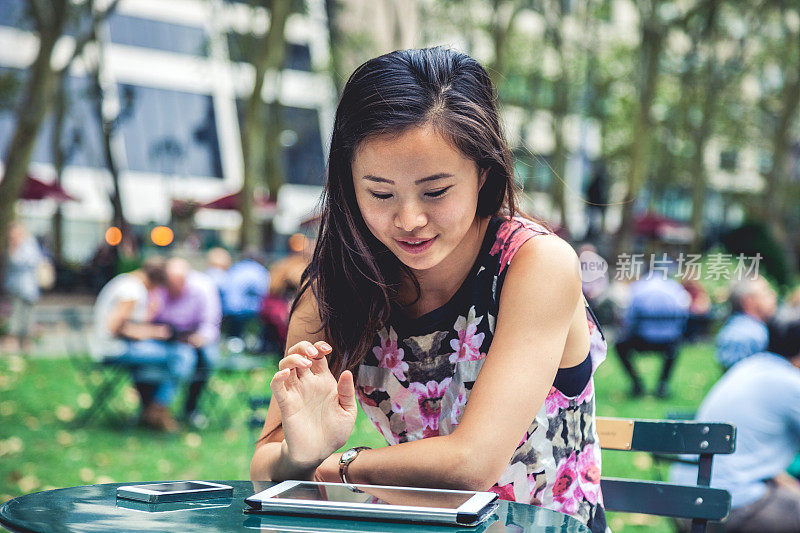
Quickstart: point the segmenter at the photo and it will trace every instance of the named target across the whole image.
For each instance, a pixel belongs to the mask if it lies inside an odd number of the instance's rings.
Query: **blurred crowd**
[[[222,352],[262,354],[282,352],[286,339],[290,306],[312,252],[312,243],[301,233],[289,238],[289,254],[268,265],[256,250],[247,250],[235,259],[225,248],[215,247],[206,252],[204,264],[193,264],[179,254],[169,256],[153,255],[145,259],[138,268],[114,276],[101,287],[94,304],[92,326],[88,344],[94,358],[129,368],[141,401],[140,423],[151,428],[171,432],[180,429],[179,421],[201,428],[207,420],[199,408],[199,400]],[[43,266],[51,265],[42,248],[20,222],[11,227],[9,255],[4,282],[7,304],[3,348],[6,353],[27,352],[34,327],[34,307],[45,284]],[[183,405],[176,408],[173,404],[181,386],[186,388]]]

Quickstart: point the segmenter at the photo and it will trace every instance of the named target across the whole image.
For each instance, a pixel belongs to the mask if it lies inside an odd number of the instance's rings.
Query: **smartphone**
[[[203,481],[180,481],[176,482],[170,482],[123,486],[118,487],[116,497],[152,503],[175,502],[179,501],[200,500],[232,496],[233,490],[231,486]]]

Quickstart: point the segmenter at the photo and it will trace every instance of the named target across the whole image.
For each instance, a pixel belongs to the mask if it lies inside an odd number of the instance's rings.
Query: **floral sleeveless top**
[[[356,393],[362,409],[390,445],[435,436],[451,434],[459,423],[472,388],[492,342],[502,289],[508,267],[519,248],[530,238],[550,232],[529,220],[494,217],[490,222],[477,260],[461,287],[446,305],[417,318],[411,318],[394,308],[389,323],[376,336],[372,350],[358,369]],[[595,531],[605,531],[605,516],[600,489],[600,449],[595,426],[595,400],[592,377],[578,396],[567,396],[553,386],[503,473],[492,489],[502,499],[541,506],[574,516]],[[606,356],[605,338],[588,306],[587,317],[591,339],[590,356],[593,372]]]

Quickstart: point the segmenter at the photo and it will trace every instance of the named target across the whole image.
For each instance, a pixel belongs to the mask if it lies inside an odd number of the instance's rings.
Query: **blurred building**
[[[243,164],[239,123],[242,105],[252,89],[254,69],[244,61],[243,35],[268,28],[268,13],[241,2],[217,0],[123,0],[101,27],[104,62],[100,75],[109,112],[120,115],[112,148],[121,171],[121,186],[126,218],[135,225],[169,222],[172,199],[205,202],[240,190]],[[306,0],[304,13],[291,15],[286,25],[287,53],[283,71],[268,73],[262,96],[267,103],[278,98],[283,107],[280,138],[285,181],[296,196],[317,198],[324,175],[324,155],[335,103],[335,90],[326,71],[329,50],[323,0]],[[101,132],[92,93],[92,79],[80,59],[71,68],[68,83],[69,104],[63,143],[67,145],[68,162],[63,177],[63,187],[80,201],[65,203],[65,256],[73,260],[84,260],[101,240],[111,217],[109,173],[105,170]],[[22,74],[35,56],[38,40],[25,16],[26,0],[0,0],[0,73]],[[53,179],[52,122],[49,117],[41,132],[30,167],[32,174],[46,181]],[[48,234],[55,206],[51,201],[20,202],[19,210],[37,234]],[[199,227],[235,232],[241,220],[236,210],[202,210],[194,217]],[[0,107],[0,150],[5,150],[13,129],[13,109]],[[290,232],[294,223],[291,218],[282,224]],[[71,32],[63,40],[75,39]]]

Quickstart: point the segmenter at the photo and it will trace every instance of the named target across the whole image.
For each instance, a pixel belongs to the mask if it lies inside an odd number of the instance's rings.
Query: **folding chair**
[[[691,519],[691,533],[705,533],[708,521],[722,521],[730,512],[730,493],[725,490],[710,488],[713,456],[717,454],[729,454],[735,451],[736,429],[732,424],[665,420],[645,420],[597,417],[597,429],[602,449],[637,451],[668,454],[688,454],[699,455],[697,485],[690,486],[661,482],[611,478],[601,478],[601,489],[606,510],[657,515],[678,518]]]
[[[90,404],[80,412],[73,422],[75,427],[83,427],[93,420],[100,418],[117,422],[121,420],[126,427],[129,423],[129,414],[116,405],[121,392],[130,379],[132,366],[117,361],[113,358],[94,359],[90,355],[90,349],[83,328],[83,321],[75,308],[65,308],[61,314],[61,318],[67,329],[65,344],[69,361],[82,381],[90,397]],[[142,379],[157,381],[160,375],[159,369],[141,369]]]

